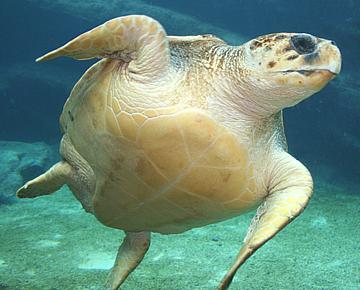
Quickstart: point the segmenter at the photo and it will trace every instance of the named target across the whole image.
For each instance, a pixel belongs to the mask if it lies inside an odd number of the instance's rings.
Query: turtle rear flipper
[[[106,289],[119,289],[120,285],[125,281],[128,276],[140,263],[144,257],[150,245],[150,232],[144,231],[140,232],[126,232],[126,236],[123,241],[118,251],[115,263],[110,274],[109,275],[106,282]]]
[[[65,161],[60,161],[53,166],[47,171],[43,174],[39,176],[34,179],[29,181],[17,191],[16,195],[20,198],[33,198],[38,196],[51,194],[61,188],[66,182],[71,175],[73,169],[70,164]]]
[[[154,80],[163,75],[167,69],[170,61],[169,45],[165,30],[157,21],[147,16],[139,15],[131,15],[113,19],[75,38],[63,46],[44,55],[36,60],[37,62],[48,60],[62,56],[66,56],[81,60],[96,58],[105,58],[118,59],[129,64],[128,70],[134,77],[139,75],[142,81],[144,78]]]

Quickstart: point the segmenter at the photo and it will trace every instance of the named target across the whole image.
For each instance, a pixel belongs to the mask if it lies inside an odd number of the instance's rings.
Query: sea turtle
[[[98,57],[102,59],[91,67],[75,85],[60,117],[63,136],[60,147],[62,159],[45,173],[25,184],[16,194],[20,199],[53,193],[66,183],[85,209],[107,226],[124,230],[126,234],[107,282],[107,288],[117,289],[142,260],[149,246],[151,231],[165,234],[178,233],[228,219],[258,207],[236,261],[222,281],[218,289],[227,289],[236,271],[254,252],[302,212],[311,197],[313,186],[311,175],[303,165],[288,153],[283,127],[282,109],[294,105],[320,90],[340,71],[341,55],[334,42],[303,33],[276,33],[262,36],[238,46],[230,46],[218,37],[211,35],[185,36],[167,36],[163,27],[154,19],[141,15],[131,15],[113,19],[77,37],[65,45],[37,59],[43,61],[66,55],[79,60]]]

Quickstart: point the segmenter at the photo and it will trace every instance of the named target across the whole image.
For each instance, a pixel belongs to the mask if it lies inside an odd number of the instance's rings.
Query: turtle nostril
[[[298,34],[291,37],[290,42],[293,48],[294,49],[300,54],[309,54],[314,52],[316,48],[316,43],[315,38],[310,35],[306,34]]]

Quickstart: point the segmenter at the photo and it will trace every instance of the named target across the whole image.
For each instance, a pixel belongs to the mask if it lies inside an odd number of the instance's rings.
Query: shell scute
[[[137,146],[143,149],[146,155],[166,177],[172,180],[179,176],[184,169],[189,165],[190,161],[187,155],[186,147],[182,135],[177,126],[177,119],[173,117],[162,117],[158,118],[155,118],[146,122],[139,131],[137,141]]]
[[[177,115],[177,122],[178,126],[182,132],[184,143],[186,146],[192,160],[198,159],[205,150],[211,145],[214,140],[222,130],[214,121],[205,115],[197,112],[190,112],[186,113]]]
[[[217,138],[213,145],[209,149],[204,157],[199,160],[198,165],[205,166],[220,167],[235,167],[244,168],[248,161],[248,152],[247,148],[238,141],[234,136],[234,135],[228,132],[223,134]]]
[[[159,170],[156,165],[152,162],[145,156],[143,156],[138,158],[135,169],[135,172],[139,178],[143,180],[148,186],[158,191],[166,185],[169,181]]]
[[[132,117],[132,115],[127,113],[121,112],[123,113],[120,113],[117,119],[121,129],[122,133],[122,137],[123,137],[130,141],[134,142],[136,141],[138,125],[137,124]]]

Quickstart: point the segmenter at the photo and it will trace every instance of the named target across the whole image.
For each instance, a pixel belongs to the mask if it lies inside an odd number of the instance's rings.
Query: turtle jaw
[[[278,71],[274,73],[278,73],[286,74],[291,73],[297,73],[305,76],[309,76],[313,74],[314,73],[322,72],[329,73],[333,75],[333,77],[335,77],[337,76],[339,72],[333,71],[329,69],[314,69],[312,70],[294,70]]]
[[[297,83],[299,84],[311,84],[314,80],[317,84],[318,83],[324,82],[324,85],[328,82],[335,78],[338,74],[340,72],[327,69],[307,69],[303,70],[290,70],[274,72],[276,74],[280,74],[287,77],[294,76],[295,79],[301,78],[304,80]],[[320,89],[322,88],[321,86]]]
[[[284,84],[285,86],[289,86],[296,90],[297,93],[301,92],[299,95],[300,98],[305,97],[305,98],[317,92],[323,88],[328,82],[335,78],[338,72],[328,69],[320,68],[322,69],[310,69],[292,70],[280,71],[276,73],[277,77],[276,77],[278,84]]]

